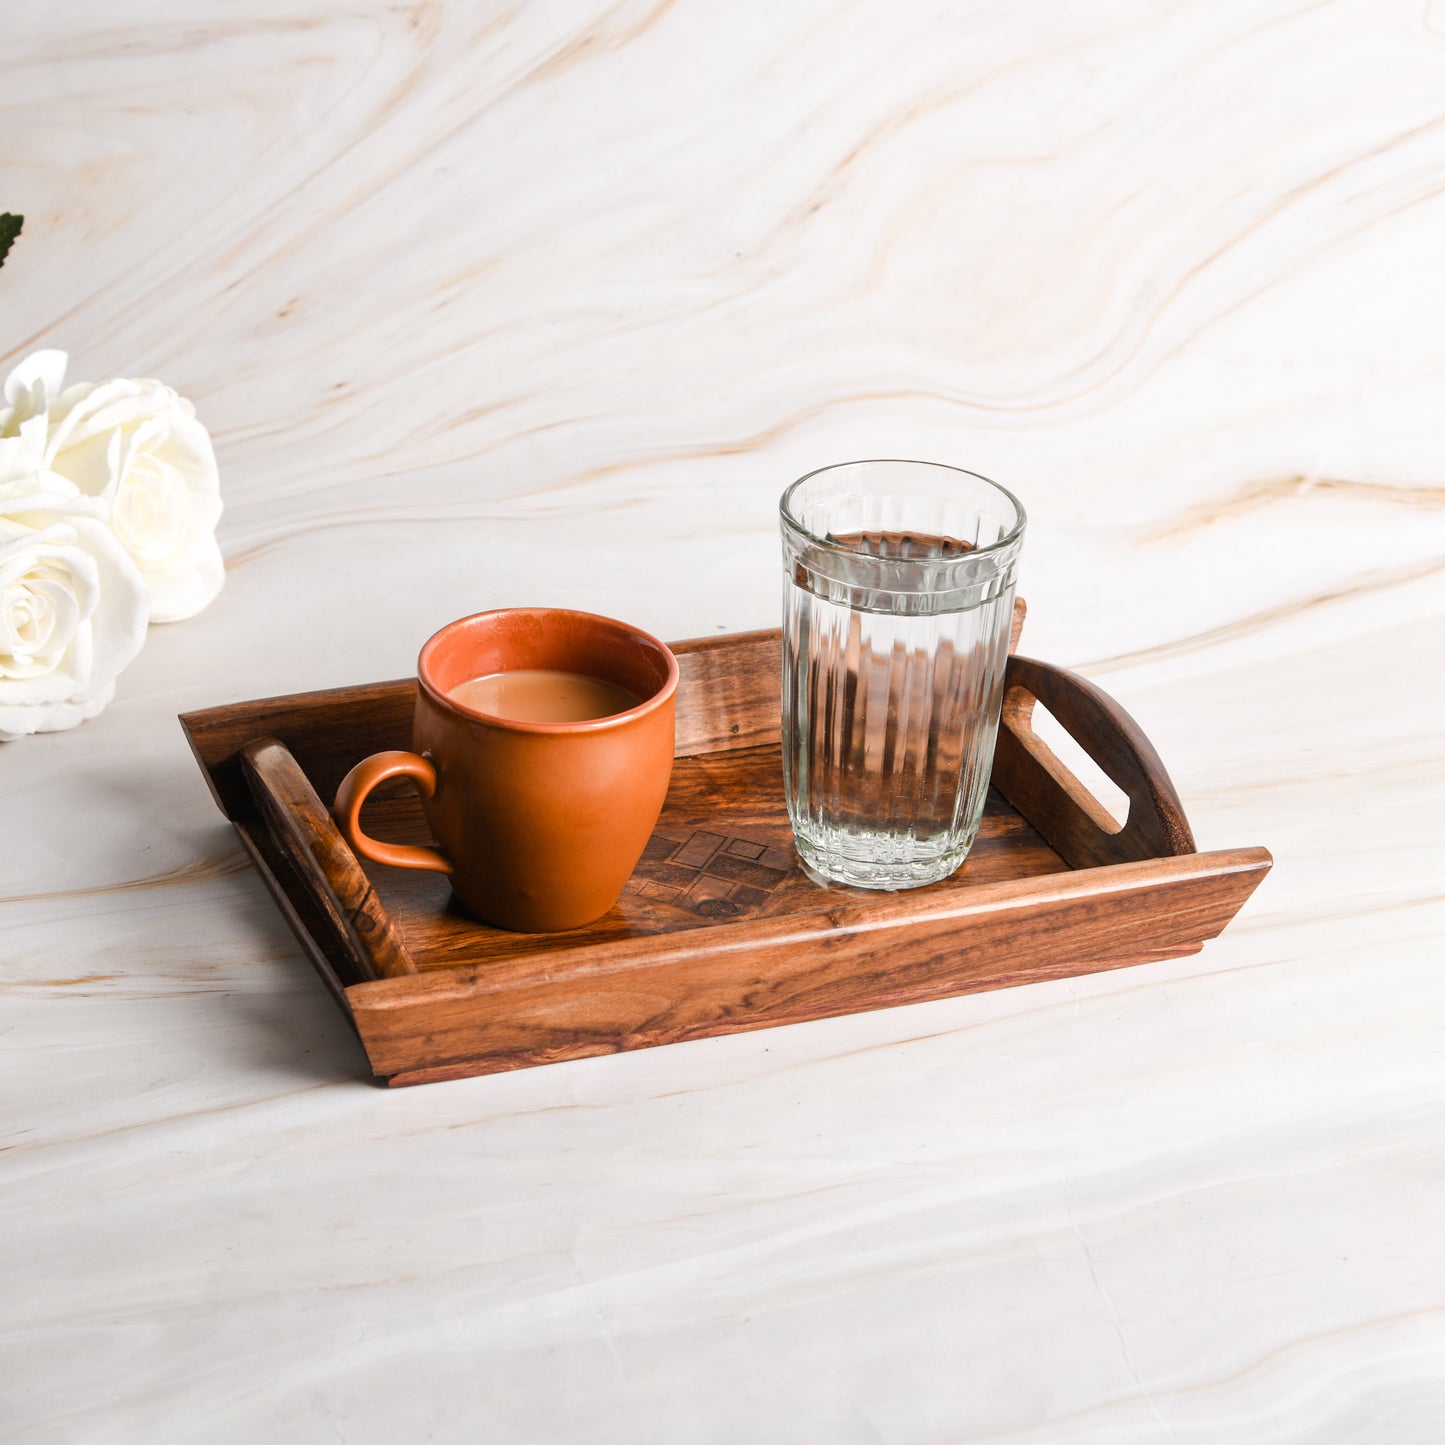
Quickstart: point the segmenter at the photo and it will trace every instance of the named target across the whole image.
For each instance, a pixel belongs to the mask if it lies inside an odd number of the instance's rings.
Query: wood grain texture
[[[1265,850],[1247,849],[1058,874],[1044,882],[1018,879],[916,904],[911,916],[890,900],[842,902],[828,913],[750,922],[729,930],[708,950],[686,936],[668,935],[613,949],[579,948],[350,989],[353,1017],[373,1065],[384,1076],[440,1067],[483,1073],[759,1028],[1057,978],[1195,951],[1227,924],[1270,867]]]
[[[248,859],[255,868],[271,898],[328,993],[349,1019],[351,1012],[346,986],[369,980],[369,976],[352,951],[329,925],[328,916],[314,900],[291,860],[269,828],[259,821],[250,823],[238,822],[232,824]]]
[[[658,934],[729,927],[741,918],[776,917],[830,908],[837,895],[812,882],[798,865],[783,797],[780,749],[774,744],[677,759],[664,808],[649,845],[614,908],[593,923],[565,933],[516,934],[495,929],[472,918],[454,900],[445,876],[365,864],[382,904],[399,923],[421,970],[550,952],[559,946],[615,944]],[[908,897],[1022,877],[1044,877],[1065,869],[1066,863],[999,794],[991,792],[973,851],[958,875]],[[392,840],[422,843],[429,837],[419,803],[409,791],[373,804],[368,827]]]
[[[265,825],[280,843],[313,900],[324,914],[335,937],[371,977],[395,977],[412,975],[417,971],[399,931],[320,798],[285,745],[272,738],[249,743],[241,752],[242,766]]]
[[[244,749],[257,739],[273,738],[286,747],[320,796],[329,798],[356,758],[346,763],[349,753],[337,734],[336,717],[343,712],[356,733],[409,739],[416,688],[414,679],[399,680],[249,701],[181,715],[179,721],[222,812],[234,822],[256,817],[257,809],[241,762]]]
[[[1010,658],[993,774],[994,783],[1072,866],[1080,868],[1194,852],[1195,844],[1178,795],[1155,749],[1132,718],[1097,686],[1069,672],[1032,659]],[[1041,703],[1130,800],[1126,819],[1121,827],[1033,730],[1032,716],[1036,701]]]
[[[233,818],[298,930],[322,973],[349,980],[345,1000],[376,1072],[412,1082],[506,1069],[1036,981],[1194,951],[1223,927],[1270,866],[1264,850],[1195,855],[1176,795],[1154,751],[1130,717],[1098,689],[1061,669],[1011,656],[1002,737],[1011,750],[966,865],[946,881],[892,895],[818,886],[799,868],[785,807],[777,719],[780,635],[774,630],[676,645],[687,666],[674,774],[658,827],[616,906],[594,924],[564,933],[517,935],[477,923],[453,899],[445,876],[359,863],[331,824],[317,794],[361,757],[409,741],[409,684],[388,684],[236,706],[182,719],[224,808],[235,760],[251,784],[252,814]],[[1028,706],[1037,696],[1131,797],[1129,822],[1108,833],[1101,808],[1031,734]],[[429,838],[416,793],[403,786],[370,807],[371,827],[391,841],[425,843]],[[276,736],[236,746],[245,733],[264,724]]]

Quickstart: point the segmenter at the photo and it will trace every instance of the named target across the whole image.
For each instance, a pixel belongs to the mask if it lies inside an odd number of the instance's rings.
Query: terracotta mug
[[[341,831],[357,854],[380,864],[447,873],[459,902],[484,922],[522,933],[570,929],[592,921],[611,909],[649,840],[667,792],[673,757],[678,662],[662,642],[622,622],[571,610],[517,608],[475,614],[440,629],[420,652],[412,751],[380,752],[355,765],[340,785],[333,810]],[[620,686],[642,701],[625,712],[576,722],[527,722],[487,715],[454,701],[450,692],[471,678],[519,669],[546,669],[581,674]],[[366,797],[382,780],[400,776],[413,779],[438,848],[386,843],[366,835],[358,818]]]

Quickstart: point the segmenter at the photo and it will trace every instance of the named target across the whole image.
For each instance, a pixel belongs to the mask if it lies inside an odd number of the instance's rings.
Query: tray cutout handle
[[[357,963],[362,973],[372,978],[403,977],[417,972],[401,933],[343,839],[303,770],[285,745],[275,738],[262,738],[245,745],[240,754],[242,768],[262,818],[283,847],[305,887],[329,923],[339,943]]]
[[[1109,695],[1077,675],[1033,659],[1015,656],[1009,658],[992,782],[1071,867],[1083,868],[1195,853],[1195,845],[1180,800],[1158,754],[1133,719]],[[1034,731],[1031,714],[1038,701],[1128,798],[1128,815],[1121,826]]]

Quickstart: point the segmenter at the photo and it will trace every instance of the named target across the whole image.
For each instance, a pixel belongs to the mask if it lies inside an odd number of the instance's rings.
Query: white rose
[[[98,714],[115,695],[115,678],[139,652],[145,636],[148,609],[145,582],[103,519],[104,505],[83,496],[71,482],[37,468],[35,452],[26,439],[0,440],[0,742],[37,732],[64,730]]]
[[[221,512],[218,472],[210,438],[190,402],[159,381],[122,379],[63,388],[66,353],[49,351],[28,356],[7,379],[0,416],[0,436],[20,437],[40,450],[46,466],[76,484],[84,494],[106,502],[111,527],[145,578],[150,598],[150,620],[161,622],[193,617],[213,600],[224,582],[224,566],[215,533]]]

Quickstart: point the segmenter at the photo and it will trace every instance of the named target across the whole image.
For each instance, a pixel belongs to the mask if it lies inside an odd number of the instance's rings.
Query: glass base
[[[927,886],[950,876],[963,864],[974,840],[973,835],[940,851],[916,847],[911,856],[899,857],[901,840],[894,836],[872,838],[850,835],[824,847],[795,831],[794,842],[805,872],[823,886],[833,883],[879,891],[899,891]]]

